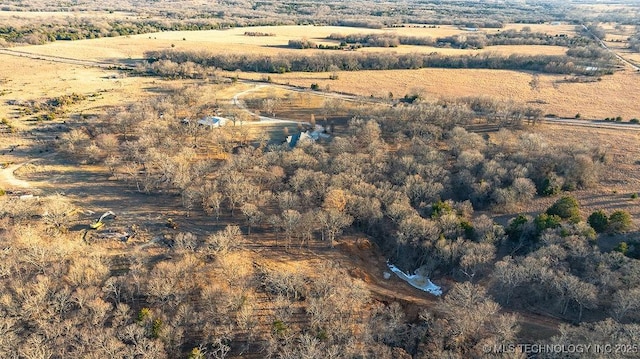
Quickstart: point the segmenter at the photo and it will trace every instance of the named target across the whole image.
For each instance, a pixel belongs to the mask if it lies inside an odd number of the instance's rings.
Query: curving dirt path
[[[243,83],[256,84],[256,86],[247,90],[242,91],[234,95],[232,99],[233,105],[246,112],[254,116],[258,117],[261,121],[250,121],[241,124],[253,125],[280,123],[304,123],[304,122],[280,119],[263,116],[249,110],[241,99],[243,96],[267,87],[274,87],[296,92],[307,93],[327,98],[332,98],[347,101],[361,101],[369,103],[381,104],[382,102],[376,99],[362,98],[353,95],[331,92],[316,92],[290,85],[276,84],[265,84],[254,81],[244,80]],[[556,124],[571,127],[581,127],[602,128],[629,131],[640,131],[640,124],[613,122],[608,122],[593,120],[585,120],[569,118],[545,117],[539,122]]]
[[[287,120],[269,117],[263,116],[251,111],[244,103],[240,98],[241,97],[261,89],[268,86],[263,84],[261,84],[254,87],[236,94],[232,97],[232,104],[250,115],[258,117],[259,121],[237,121],[242,125],[270,124],[279,123],[285,123],[294,124],[298,123],[297,121]]]
[[[20,188],[24,189],[32,187],[30,183],[27,181],[16,178],[14,172],[23,166],[29,163],[39,160],[40,159],[34,159],[29,161],[24,162],[10,165],[4,168],[0,169],[0,188],[5,190],[10,189]]]

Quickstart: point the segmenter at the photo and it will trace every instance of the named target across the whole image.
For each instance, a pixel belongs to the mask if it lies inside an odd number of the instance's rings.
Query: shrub
[[[205,357],[204,353],[198,348],[197,347],[192,349],[188,356],[188,359],[204,359]]]
[[[0,196],[2,196],[6,195],[6,191],[5,190],[0,188]]]
[[[580,119],[581,118],[581,114],[579,113],[578,112],[575,116],[576,119]]]
[[[622,122],[623,118],[621,116],[617,116],[615,119],[616,122]]]
[[[528,219],[524,214],[519,214],[518,216],[510,221],[508,227],[504,230],[510,240],[515,241],[519,240],[523,232],[524,226],[528,223]]]
[[[625,255],[628,253],[628,244],[625,242],[620,242],[616,247],[614,250],[619,252]]]
[[[272,326],[274,333],[278,335],[283,334],[287,331],[288,327],[287,326],[283,321],[279,320],[275,320],[272,324]]]
[[[151,334],[152,338],[159,338],[161,329],[163,324],[161,319],[155,319],[153,322],[151,330]]]
[[[534,223],[538,232],[542,232],[546,229],[559,227],[561,223],[561,218],[557,215],[551,215],[543,213],[534,218]]]
[[[625,232],[631,229],[632,225],[631,215],[627,211],[621,210],[617,210],[610,215],[609,220],[609,230],[615,233],[620,233]]]
[[[571,219],[572,221],[579,220],[580,215],[579,208],[579,204],[576,198],[572,196],[564,196],[557,201],[550,207],[547,209],[546,214],[551,215],[556,215],[562,219]]]
[[[441,201],[438,201],[432,205],[432,210],[431,217],[434,218],[438,218],[445,214],[449,214],[453,212],[453,209],[450,203]]]
[[[473,239],[475,234],[475,230],[472,224],[467,220],[461,220],[460,223],[461,227],[464,232],[465,236],[465,238],[469,239]]]
[[[640,122],[640,120],[636,118],[634,118],[630,120],[630,123],[637,124],[639,124]]]
[[[630,198],[633,199],[637,199],[639,197],[638,193],[634,193],[630,195]]]
[[[609,219],[604,211],[600,210],[594,212],[588,217],[587,221],[590,226],[598,233],[604,232],[608,229],[609,223]]]
[[[313,90],[318,91],[320,90],[320,86],[316,83],[312,83],[310,87]]]
[[[559,193],[562,187],[562,181],[559,177],[553,174],[551,176],[545,177],[540,185],[539,194],[546,196],[551,196],[555,195]]]
[[[137,320],[140,321],[140,322],[145,320],[151,316],[151,312],[149,308],[144,307],[144,308],[141,309],[138,314]]]

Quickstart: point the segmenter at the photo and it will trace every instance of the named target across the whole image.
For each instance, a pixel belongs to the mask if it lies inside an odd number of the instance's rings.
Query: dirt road
[[[603,48],[612,54],[622,62],[633,69],[635,71],[640,71],[640,67],[637,66],[617,53],[607,46],[605,42],[593,33],[587,26],[583,24],[582,27],[585,31],[589,33],[600,45]]]
[[[95,67],[105,69],[113,69],[130,70],[135,68],[134,66],[126,64],[113,62],[84,60],[64,57],[39,54],[35,54],[27,52],[5,48],[0,48],[0,54],[12,56],[23,57],[31,59],[55,62],[84,66]]]
[[[29,163],[36,161],[37,159],[17,164],[12,164],[4,168],[0,169],[0,189],[8,190],[15,189],[22,189],[31,188],[31,184],[29,182],[19,179],[15,177],[14,172],[23,166]]]

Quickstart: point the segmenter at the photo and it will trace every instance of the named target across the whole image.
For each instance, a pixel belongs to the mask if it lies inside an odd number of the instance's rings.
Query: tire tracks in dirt
[[[30,52],[15,50],[4,48],[0,48],[0,54],[12,56],[21,57],[37,60],[64,63],[74,65],[94,67],[105,69],[131,70],[135,68],[134,66],[126,64],[103,61],[97,61],[81,59],[77,59],[65,57],[30,53]]]
[[[31,183],[27,181],[16,178],[14,172],[23,166],[30,163],[40,160],[40,158],[36,158],[31,160],[20,163],[10,165],[4,168],[0,169],[0,188],[5,190],[18,188],[25,189],[32,188]]]

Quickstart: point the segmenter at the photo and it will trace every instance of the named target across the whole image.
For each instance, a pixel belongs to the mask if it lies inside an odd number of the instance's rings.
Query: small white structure
[[[196,121],[200,125],[207,126],[211,128],[215,128],[223,126],[227,124],[229,120],[225,118],[217,116],[208,116]]]
[[[288,143],[290,148],[294,148],[298,143],[305,143],[314,142],[322,138],[326,139],[331,137],[327,134],[324,127],[319,125],[316,125],[313,131],[308,130],[308,131],[298,133],[298,134],[291,135],[286,138],[286,142]]]
[[[442,295],[442,289],[438,286],[431,282],[430,279],[418,274],[408,275],[391,263],[387,262],[387,265],[391,271],[395,273],[398,277],[407,282],[414,287],[423,291],[428,292],[436,296]]]
[[[304,131],[306,132],[301,132],[297,134],[291,135],[286,138],[286,142],[287,142],[290,148],[294,148],[296,146],[300,143],[308,143],[315,142],[315,139],[310,135],[309,131]]]

